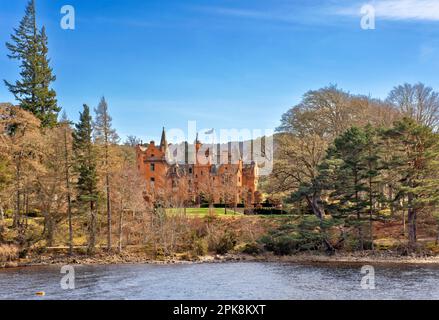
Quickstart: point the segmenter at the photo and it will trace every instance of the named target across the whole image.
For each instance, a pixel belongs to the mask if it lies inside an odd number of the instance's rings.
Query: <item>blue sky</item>
[[[414,83],[420,81],[439,90],[439,0],[379,0],[373,1],[267,0],[128,0],[37,0],[38,19],[48,30],[52,66],[57,77],[54,87],[57,91],[60,104],[75,122],[84,102],[95,108],[102,94],[106,96],[114,121],[114,125],[122,137],[132,134],[146,140],[159,138],[162,126],[186,129],[188,120],[196,120],[199,128],[234,128],[263,129],[276,127],[283,112],[297,103],[307,90],[320,88],[332,83],[348,91],[384,98],[393,86],[406,82]],[[23,15],[26,0],[0,0],[0,75],[2,79],[15,80],[18,74],[17,63],[7,59],[4,43],[9,40],[11,32]],[[369,2],[376,8],[376,30],[362,30],[360,26],[360,7]],[[60,28],[61,7],[68,4],[76,9],[76,30],[64,30]],[[0,101],[14,101],[4,86],[0,84]]]

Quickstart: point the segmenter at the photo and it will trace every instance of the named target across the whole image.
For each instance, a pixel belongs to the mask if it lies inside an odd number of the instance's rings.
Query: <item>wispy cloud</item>
[[[376,0],[374,1],[359,3],[353,6],[334,9],[336,14],[344,15],[361,16],[360,10],[363,5],[368,4],[374,7],[376,15],[378,18],[390,20],[416,20],[439,21],[439,0]]]
[[[290,24],[303,24],[328,23],[327,18],[331,16],[328,11],[328,7],[324,6],[319,6],[311,3],[301,4],[293,4],[295,3],[287,5],[268,5],[264,7],[250,8],[239,8],[211,6],[192,6],[191,9],[202,13],[214,16],[220,16],[228,18],[245,19],[272,22],[276,22]]]
[[[272,18],[272,15],[265,13],[261,11],[252,10],[244,9],[239,9],[220,7],[198,7],[197,10],[202,11],[206,13],[208,13],[226,16],[243,17],[261,19],[268,19]]]
[[[273,11],[250,9],[243,9],[223,7],[204,6],[202,7],[193,7],[194,10],[208,14],[219,16],[229,17],[234,18],[244,18],[260,20],[282,21],[286,22],[291,21],[291,17],[285,14],[279,14]]]

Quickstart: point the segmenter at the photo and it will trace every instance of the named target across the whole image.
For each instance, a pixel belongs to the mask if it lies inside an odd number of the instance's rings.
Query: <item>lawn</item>
[[[193,216],[202,217],[207,216],[209,213],[209,208],[187,208],[186,210],[186,214],[189,215]],[[218,216],[238,216],[243,214],[234,211],[230,209],[227,209],[227,215],[224,211],[224,208],[212,208],[213,213]],[[167,213],[171,214],[181,212],[182,214],[184,209],[169,208],[171,209],[167,209]]]

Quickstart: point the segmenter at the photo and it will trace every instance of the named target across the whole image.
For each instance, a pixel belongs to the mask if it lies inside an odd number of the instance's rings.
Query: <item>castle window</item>
[[[193,173],[192,168],[191,166],[189,169],[189,174],[192,174]]]
[[[150,184],[151,188],[154,188],[155,186],[155,178],[151,178],[150,180]]]
[[[201,171],[201,175],[203,175],[203,171]]]
[[[152,163],[150,165],[150,171],[153,172],[155,171],[155,165],[156,164]]]

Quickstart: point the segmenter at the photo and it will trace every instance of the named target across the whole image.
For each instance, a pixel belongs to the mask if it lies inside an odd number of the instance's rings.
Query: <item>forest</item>
[[[418,225],[421,220],[423,238],[438,238],[438,233],[439,157],[438,131],[439,119],[439,95],[431,88],[419,83],[414,85],[406,84],[395,87],[384,101],[345,92],[333,85],[319,90],[306,92],[301,102],[283,115],[276,139],[276,146],[274,172],[264,183],[265,191],[283,201],[299,214],[311,214],[317,219],[325,249],[331,251],[348,244],[354,250],[374,249],[374,231],[382,238],[381,230],[375,230],[379,226],[396,226],[388,237],[399,240],[403,252],[417,250]],[[283,232],[275,240],[285,240]],[[425,226],[437,228],[427,232]],[[333,234],[338,228],[338,236]],[[332,237],[324,231],[332,232]]]
[[[332,85],[305,93],[301,101],[284,114],[274,138],[274,168],[272,174],[261,179],[261,190],[266,201],[283,208],[284,215],[276,216],[233,214],[221,218],[213,211],[205,216],[192,217],[186,212],[185,193],[166,190],[154,195],[145,195],[145,182],[137,172],[134,146],[140,142],[132,135],[123,144],[113,126],[108,104],[104,97],[94,109],[84,104],[77,123],[72,123],[62,111],[52,85],[56,78],[50,64],[48,41],[45,28],[38,28],[34,1],[31,0],[21,21],[8,42],[9,58],[19,65],[20,78],[12,82],[5,80],[5,84],[18,104],[0,103],[1,140],[0,149],[0,262],[48,253],[69,255],[80,254],[91,256],[104,252],[121,254],[126,247],[136,254],[146,253],[155,259],[179,255],[183,259],[191,259],[211,253],[241,252],[255,255],[267,252],[282,255],[305,251],[328,253],[390,249],[399,254],[435,254],[439,252],[439,93],[421,83],[400,85],[393,88],[386,99],[374,99],[369,96],[352,94]]]

